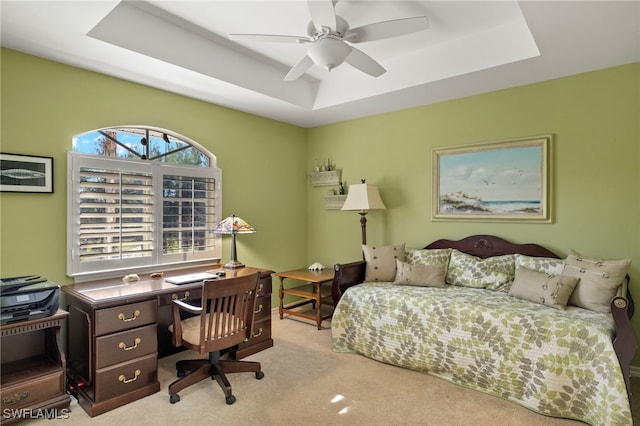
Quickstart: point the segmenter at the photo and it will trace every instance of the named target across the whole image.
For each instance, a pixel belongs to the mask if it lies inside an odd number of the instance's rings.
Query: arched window
[[[68,154],[68,274],[78,281],[152,270],[191,263],[219,260],[221,255],[220,237],[210,232],[221,218],[221,170],[216,167],[216,157],[194,141],[170,131],[146,126],[117,126],[87,132],[73,137],[73,151]]]

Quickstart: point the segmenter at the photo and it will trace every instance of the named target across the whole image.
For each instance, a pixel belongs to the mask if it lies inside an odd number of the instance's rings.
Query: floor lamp
[[[242,219],[233,215],[228,217],[219,223],[215,228],[210,231],[216,234],[227,234],[232,235],[231,248],[231,258],[229,262],[224,265],[224,269],[234,269],[246,266],[237,260],[236,243],[236,235],[246,233],[255,233],[256,231],[254,228]]]
[[[385,210],[386,208],[380,197],[377,186],[368,184],[363,179],[361,184],[350,185],[349,188],[346,200],[341,210],[357,211],[361,216],[360,222],[362,231],[362,244],[366,245],[366,216],[369,210]]]

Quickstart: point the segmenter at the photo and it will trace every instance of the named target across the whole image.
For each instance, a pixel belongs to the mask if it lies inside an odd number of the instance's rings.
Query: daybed
[[[636,351],[636,339],[629,320],[633,313],[633,301],[628,290],[629,276],[625,273],[631,261],[600,261],[584,257],[571,250],[566,259],[560,259],[552,252],[537,244],[513,244],[494,236],[476,235],[459,241],[439,240],[421,249],[405,250],[404,246],[364,247],[366,260],[335,265],[332,291],[336,306],[332,320],[333,351],[357,353],[382,362],[431,374],[455,383],[511,401],[544,415],[580,420],[592,425],[631,425],[632,421],[629,399],[629,364]],[[603,281],[613,293],[604,305],[593,304],[588,291],[593,279]],[[390,277],[383,277],[395,252],[395,269]]]

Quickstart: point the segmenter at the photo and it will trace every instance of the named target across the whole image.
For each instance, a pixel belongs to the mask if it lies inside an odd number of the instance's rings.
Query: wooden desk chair
[[[209,359],[181,360],[176,363],[178,379],[169,385],[170,403],[177,403],[180,399],[179,392],[189,386],[209,377],[214,378],[224,391],[227,404],[233,404],[236,400],[225,373],[246,372],[254,372],[257,379],[264,378],[260,362],[235,361],[235,346],[251,337],[259,273],[250,275],[218,280],[205,280],[202,287],[201,308],[177,300],[173,300],[173,323],[169,328],[172,333],[172,342],[174,346],[183,346],[202,355],[209,353]],[[183,310],[196,315],[183,320],[180,314]],[[221,352],[227,349],[231,350],[221,356]]]

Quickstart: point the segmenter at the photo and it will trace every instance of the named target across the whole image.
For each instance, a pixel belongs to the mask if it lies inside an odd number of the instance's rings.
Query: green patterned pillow
[[[523,267],[535,271],[551,275],[557,275],[561,274],[565,266],[565,260],[563,259],[543,257],[535,257],[519,254],[515,254],[515,263],[516,271],[518,267]]]
[[[445,265],[413,264],[406,263],[396,259],[397,270],[395,279],[393,283],[400,285],[406,285],[426,287],[445,287]]]
[[[446,274],[452,249],[447,248],[445,249],[407,249],[405,255],[405,262],[411,265],[417,265],[421,264],[428,265],[444,265]]]
[[[484,260],[480,258],[453,249],[446,277],[446,282],[451,285],[476,288],[486,288],[486,289],[507,291],[509,286],[514,279],[515,273],[515,266],[514,255],[506,255],[490,257]]]
[[[386,246],[377,246],[361,245],[366,263],[365,270],[365,282],[390,282],[394,281],[396,274],[396,258],[404,261],[405,255],[405,243],[400,245]]]
[[[549,274],[532,270],[522,267],[517,267],[514,281],[508,293],[512,296],[548,306],[558,309],[565,309],[570,296],[578,283],[579,279],[575,277],[571,277],[555,274]]]

